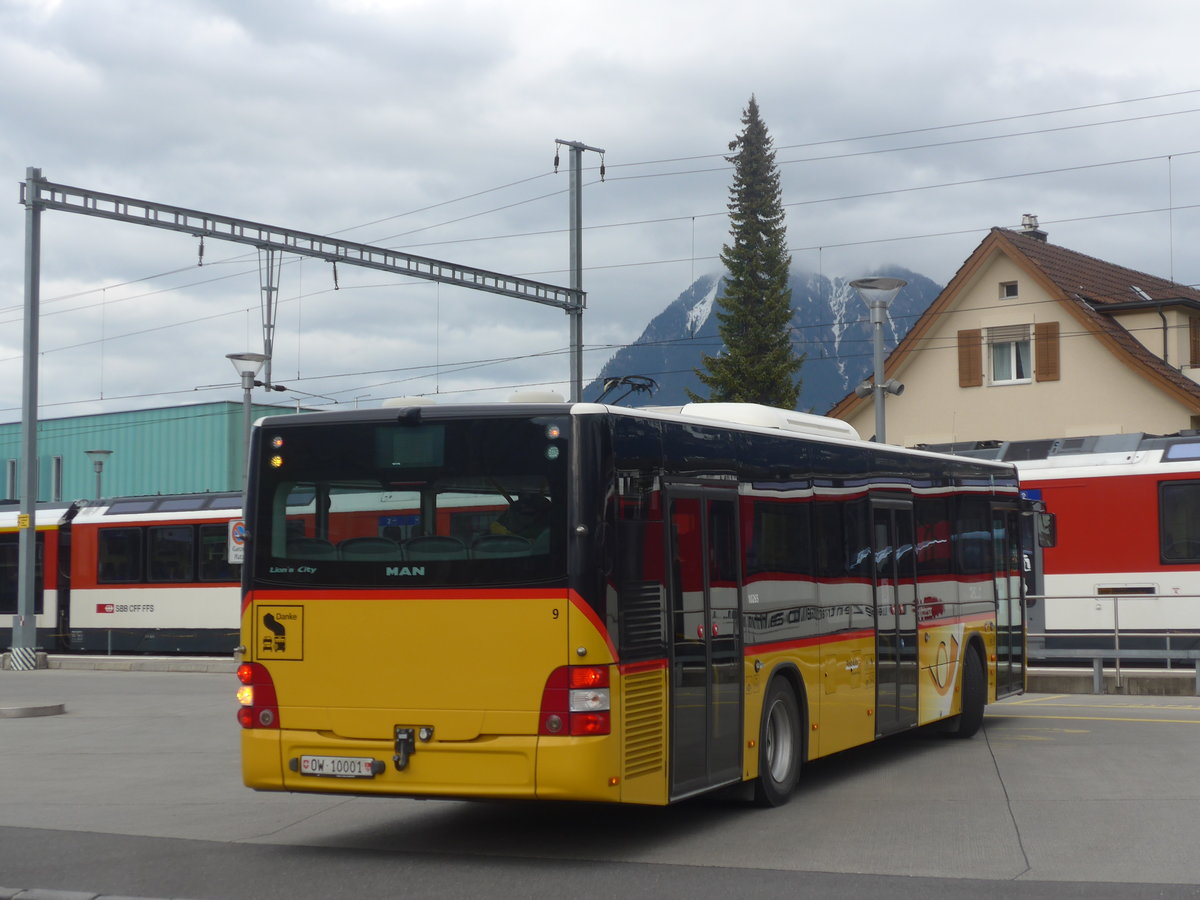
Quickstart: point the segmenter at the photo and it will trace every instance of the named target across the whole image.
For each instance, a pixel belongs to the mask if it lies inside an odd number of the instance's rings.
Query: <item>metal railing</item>
[[[1117,690],[1121,689],[1123,681],[1122,661],[1132,660],[1153,661],[1162,660],[1165,669],[1172,670],[1172,663],[1178,660],[1192,661],[1196,675],[1196,694],[1200,697],[1200,629],[1121,630],[1120,621],[1121,600],[1136,603],[1150,600],[1189,600],[1200,604],[1200,594],[1177,594],[1163,595],[1134,586],[1127,588],[1114,588],[1102,593],[1083,595],[1026,595],[1027,606],[1032,602],[1042,603],[1044,610],[1048,603],[1060,600],[1112,603],[1112,628],[1102,629],[1036,632],[1027,632],[1027,652],[1030,660],[1091,660],[1095,693],[1103,693],[1104,662],[1112,660]],[[1046,639],[1076,642],[1094,641],[1098,646],[1074,647],[1045,647]],[[1155,645],[1130,647],[1129,642],[1134,639],[1139,643]],[[1172,642],[1183,640],[1189,647],[1172,646]]]

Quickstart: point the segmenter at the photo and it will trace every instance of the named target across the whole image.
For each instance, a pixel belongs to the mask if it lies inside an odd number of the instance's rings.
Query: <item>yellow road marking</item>
[[[1043,706],[1052,705],[1057,705],[1075,708],[1098,709],[1156,709],[1182,711],[1200,711],[1200,705],[1196,705],[1145,703],[1130,704],[1065,702],[1052,704],[1043,702],[1039,704]],[[1019,701],[1012,703],[1005,703],[992,705],[996,708],[1021,705],[1025,701]],[[1064,700],[1066,696],[1053,698],[1055,700]]]
[[[1007,714],[988,712],[986,716],[994,718],[1034,719],[1057,720],[1100,721],[1170,724],[1200,725],[1200,720],[1186,720],[1122,717],[1087,716],[1065,715],[1034,715],[1022,713]]]
[[[1003,701],[1005,705],[1041,704],[1050,701],[1062,700],[1070,695],[1046,695],[1048,696],[1026,697],[1020,700]]]

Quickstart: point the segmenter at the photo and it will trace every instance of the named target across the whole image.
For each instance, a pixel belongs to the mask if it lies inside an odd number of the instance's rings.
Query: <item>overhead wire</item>
[[[825,198],[817,198],[789,203],[784,206],[799,206],[900,193],[956,187],[987,182],[1138,163],[1192,154],[1200,151],[1184,151],[1168,154],[1070,166],[1025,173],[1014,173],[928,185],[907,187]],[[1200,91],[1182,91],[1171,93],[1076,107],[937,126],[849,138],[789,145],[777,149],[795,149],[944,130],[1023,119],[1187,95]],[[1098,122],[1084,123],[996,135],[992,135],[904,147],[881,148],[807,159],[784,161],[788,163],[843,158],[880,153],[889,153],[989,140],[1048,133],[1112,124],[1120,124],[1196,112],[1200,110],[1188,109]],[[340,233],[439,208],[544,178],[549,173],[541,173],[461,197],[343,229]],[[821,246],[791,248],[788,252],[796,252],[937,237],[977,232],[986,229],[971,228],[957,230],[835,243],[824,242]],[[386,237],[380,240],[390,240],[535,202],[564,192],[557,191]],[[189,266],[108,285],[88,291],[78,291],[49,299],[46,303],[60,302],[117,287],[137,284],[188,271],[195,267]],[[586,226],[587,229],[624,227],[724,215],[724,213],[706,213]],[[209,316],[197,317],[184,322],[162,325],[118,335],[110,335],[104,340],[113,340],[245,312],[245,307]],[[234,273],[184,285],[148,292],[130,297],[106,301],[111,304],[237,277],[245,273]],[[1131,211],[1048,221],[1047,224],[1101,219],[1163,211],[1163,209]],[[617,269],[651,265],[669,264],[680,261],[662,259],[602,266],[589,266],[589,270]],[[667,162],[716,157],[724,154],[715,154],[710,157],[680,157],[673,160],[665,160],[614,164],[609,168],[623,168]],[[472,242],[490,238],[468,238],[417,245],[421,247]],[[47,353],[87,346],[92,341],[42,351]],[[624,177],[666,177],[677,173],[659,173],[654,176],[609,176],[609,180],[618,180]],[[47,313],[53,315],[90,308],[86,305]],[[560,234],[565,228],[550,231],[532,232],[528,235]],[[1169,207],[1172,211],[1195,208],[1195,204]],[[238,261],[240,256],[218,262],[229,263]],[[18,307],[0,308],[0,313],[12,311]],[[500,235],[491,238],[514,237],[527,235]],[[703,260],[717,257],[699,257]]]

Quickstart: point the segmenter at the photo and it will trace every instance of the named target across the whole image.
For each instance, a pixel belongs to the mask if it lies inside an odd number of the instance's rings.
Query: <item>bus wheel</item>
[[[975,645],[970,645],[964,655],[962,677],[962,705],[961,714],[945,722],[944,733],[956,738],[969,738],[976,734],[982,725],[987,696],[987,683],[982,661]]]
[[[773,807],[786,803],[797,783],[800,773],[802,748],[799,707],[791,686],[782,678],[775,678],[771,684],[764,703],[759,740],[759,776],[755,784],[755,803],[760,806]]]

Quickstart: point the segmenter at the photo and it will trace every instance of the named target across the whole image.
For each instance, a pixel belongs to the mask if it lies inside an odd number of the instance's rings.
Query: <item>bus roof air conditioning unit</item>
[[[860,435],[849,423],[833,418],[751,403],[734,403],[713,402],[709,403],[689,403],[681,408],[681,415],[724,422],[848,440],[860,440]]]

